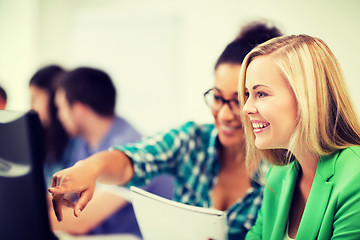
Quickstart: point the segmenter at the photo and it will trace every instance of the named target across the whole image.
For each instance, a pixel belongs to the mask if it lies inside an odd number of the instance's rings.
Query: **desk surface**
[[[114,234],[102,235],[82,236],[77,236],[71,235],[64,233],[60,232],[56,232],[56,236],[60,239],[58,240],[142,240],[136,236],[128,234]]]

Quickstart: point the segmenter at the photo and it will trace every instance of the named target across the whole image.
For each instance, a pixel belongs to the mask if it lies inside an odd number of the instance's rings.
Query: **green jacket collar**
[[[320,157],[312,186],[304,211],[302,219],[300,223],[296,239],[316,239],[323,219],[324,213],[326,210],[333,186],[333,183],[329,181],[334,174],[334,167],[340,151],[339,151],[330,155]],[[292,197],[298,174],[298,162],[295,161],[289,165],[289,170],[286,177],[285,176],[282,189],[283,193],[280,199],[280,206],[284,206],[282,213],[279,217],[278,221],[275,225],[275,230],[277,224],[279,227],[279,237],[283,237],[288,216],[291,204]]]

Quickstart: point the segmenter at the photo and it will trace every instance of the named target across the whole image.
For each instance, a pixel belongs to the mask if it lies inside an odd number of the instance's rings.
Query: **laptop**
[[[42,165],[44,158],[44,154],[42,134],[42,130],[38,116],[33,110],[25,113],[12,111],[0,110],[0,187],[1,191],[0,198],[0,238],[9,240],[30,239],[58,239],[51,230],[48,217],[48,208],[46,198],[47,191],[45,185]]]
[[[132,202],[137,220],[144,240],[150,240],[169,239],[173,240],[196,239],[204,239],[223,240],[227,239],[227,232],[228,228],[227,223],[227,217],[225,212],[219,210],[193,206],[177,202],[155,195],[135,186],[131,186],[130,188],[132,192]]]

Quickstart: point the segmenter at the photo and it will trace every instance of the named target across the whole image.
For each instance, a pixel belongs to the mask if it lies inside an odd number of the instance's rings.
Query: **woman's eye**
[[[267,96],[267,94],[263,92],[257,92],[259,98],[263,98],[263,97]]]
[[[214,100],[217,101],[221,101],[222,99],[222,97],[214,95]]]
[[[247,90],[244,94],[245,100],[247,100],[248,99],[250,95],[248,91]]]

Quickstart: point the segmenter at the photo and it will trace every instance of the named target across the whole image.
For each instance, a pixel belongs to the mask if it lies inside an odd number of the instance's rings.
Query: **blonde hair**
[[[288,81],[294,93],[298,104],[297,117],[298,123],[289,143],[287,150],[278,149],[262,150],[255,147],[255,137],[248,117],[243,117],[246,140],[246,161],[249,171],[254,170],[259,165],[259,160],[254,161],[254,159],[265,159],[273,164],[280,165],[288,164],[291,160],[291,151],[307,150],[319,156],[331,154],[337,150],[360,144],[360,125],[347,91],[342,71],[336,58],[328,47],[322,40],[306,35],[293,35],[274,38],[254,48],[245,58],[241,68],[239,84],[239,98],[242,108],[246,102],[245,89],[246,72],[250,62],[259,56],[271,55],[283,75]]]

